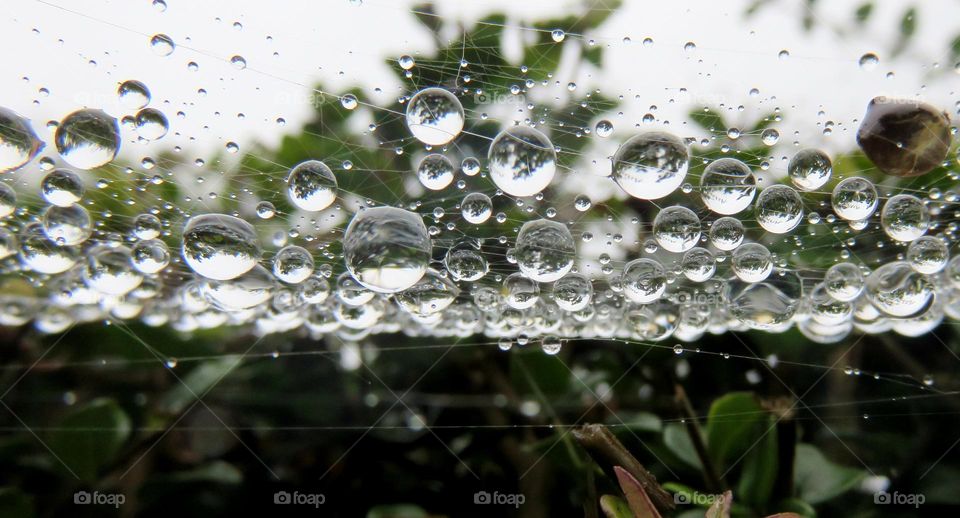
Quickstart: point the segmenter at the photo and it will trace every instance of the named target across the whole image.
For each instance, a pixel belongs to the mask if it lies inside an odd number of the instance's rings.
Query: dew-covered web
[[[633,416],[663,398],[662,380],[695,385],[708,376],[721,386],[783,395],[792,420],[810,422],[873,476],[886,476],[881,460],[848,447],[850,429],[955,415],[960,273],[956,244],[960,215],[957,155],[950,115],[957,101],[950,53],[931,60],[882,48],[863,50],[863,33],[831,48],[797,39],[780,44],[762,22],[727,41],[691,31],[668,35],[652,25],[625,35],[616,19],[637,10],[597,2],[565,16],[510,14],[510,6],[488,9],[396,5],[367,0],[331,8],[346,19],[398,17],[417,37],[380,32],[391,44],[363,46],[366,28],[338,47],[309,50],[311,32],[283,31],[236,8],[178,30],[163,20],[184,7],[156,1],[134,17],[43,1],[8,7],[6,25],[25,41],[39,40],[39,59],[84,64],[83,91],[43,73],[3,84],[13,100],[4,113],[3,185],[8,186],[0,228],[3,282],[1,323],[35,339],[38,349],[0,364],[17,381],[62,373],[109,378],[134,369],[168,369],[180,382],[205,365],[227,365],[224,375],[276,361],[251,380],[307,367],[354,388],[356,399],[342,402],[368,411],[256,422],[239,418],[136,425],[137,433],[206,429],[257,432],[536,430],[556,445],[588,418],[634,431]],[[416,386],[426,375],[496,355],[525,390],[487,389],[481,396],[421,392]],[[63,350],[59,339],[85,328],[108,328],[138,353]],[[107,33],[116,41],[97,52],[74,47],[77,29]],[[457,410],[506,410],[514,417],[499,423],[463,419]],[[538,384],[538,367],[574,381],[559,393]],[[172,338],[214,343],[199,350],[155,342]],[[423,128],[411,123],[409,107],[420,93]],[[66,382],[67,403],[100,395],[75,392]],[[886,114],[902,122],[895,127],[867,123]],[[137,59],[164,70],[135,75]],[[110,124],[118,124],[118,149],[111,148]],[[75,31],[61,38],[43,22]],[[76,109],[95,123],[70,123]],[[691,417],[666,416],[659,421],[676,425]],[[243,395],[237,408],[262,405]],[[770,23],[769,9],[750,15]],[[56,430],[38,419],[31,429]]]

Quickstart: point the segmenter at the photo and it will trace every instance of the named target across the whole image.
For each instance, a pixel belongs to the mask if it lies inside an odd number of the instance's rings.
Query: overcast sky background
[[[171,122],[169,135],[153,143],[134,142],[132,133],[126,132],[121,157],[132,160],[180,145],[189,158],[213,156],[230,140],[244,148],[256,141],[272,147],[284,133],[296,133],[311,113],[308,88],[320,82],[335,93],[357,85],[364,89],[364,101],[401,110],[395,98],[413,92],[390,71],[399,55],[430,56],[434,41],[408,10],[416,2],[388,0],[261,1],[257,0],[169,1],[162,12],[148,0],[13,0],[0,3],[0,44],[5,72],[0,75],[0,103],[31,119],[43,139],[52,140],[45,124],[82,107],[100,107],[117,116],[116,86],[127,78],[147,83],[154,97],[150,105],[163,111]],[[821,146],[834,151],[854,148],[854,132],[869,100],[878,94],[921,98],[955,113],[957,76],[946,52],[949,41],[960,31],[960,3],[953,0],[919,1],[918,36],[899,58],[889,57],[901,16],[912,2],[884,0],[878,3],[867,27],[856,30],[852,14],[862,0],[817,2],[817,26],[809,33],[802,31],[804,0],[779,0],[749,19],[743,15],[749,0],[660,2],[629,0],[593,34],[567,38],[564,44],[574,46],[589,38],[606,47],[602,71],[583,65],[571,51],[555,77],[562,85],[574,80],[581,90],[599,88],[608,96],[624,95],[622,114],[597,114],[597,119],[610,118],[618,129],[632,127],[656,104],[656,117],[684,137],[697,133],[681,124],[692,107],[710,104],[745,105],[744,112],[731,114],[733,122],[746,126],[778,106],[784,111],[781,145]],[[547,0],[449,0],[436,4],[451,37],[460,22],[470,27],[477,19],[495,12],[509,13],[505,52],[508,58],[518,56],[529,24],[565,13],[583,14],[582,2]],[[178,44],[175,52],[163,58],[148,45],[151,34],[166,33]],[[874,70],[862,70],[857,61],[866,52],[876,52],[882,60]],[[565,95],[566,87],[538,87],[547,100]],[[233,55],[243,55],[249,66],[240,71],[228,62]],[[838,124],[830,137],[822,135],[823,123],[829,120]],[[683,51],[686,41],[696,42],[696,52]],[[652,47],[640,44],[646,36],[654,40]],[[786,60],[777,57],[784,48],[791,54]],[[198,71],[187,70],[190,61],[198,64]],[[747,96],[756,87],[761,95]]]

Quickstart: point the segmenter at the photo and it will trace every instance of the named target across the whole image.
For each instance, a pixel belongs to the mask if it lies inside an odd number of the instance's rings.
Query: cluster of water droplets
[[[131,79],[118,86],[119,104],[129,113],[119,121],[102,110],[86,108],[70,113],[55,125],[54,146],[65,167],[41,166],[40,212],[19,208],[17,190],[0,182],[0,256],[7,279],[20,273],[31,282],[7,281],[0,306],[0,324],[19,325],[32,321],[43,332],[60,332],[72,323],[106,318],[133,319],[186,331],[226,325],[252,325],[260,334],[304,329],[316,336],[333,333],[348,341],[379,333],[460,337],[481,334],[498,340],[504,350],[538,336],[545,353],[556,354],[565,338],[619,338],[648,341],[693,341],[708,333],[753,329],[780,333],[795,326],[814,342],[833,343],[854,332],[923,334],[946,317],[960,319],[960,255],[956,254],[958,191],[935,196],[875,183],[867,175],[836,177],[830,155],[821,150],[798,148],[787,160],[782,182],[762,185],[759,173],[736,156],[696,158],[687,139],[666,131],[616,131],[605,118],[583,133],[599,139],[623,138],[597,175],[616,189],[631,211],[615,215],[575,188],[579,173],[551,138],[549,126],[528,120],[504,126],[479,153],[463,153],[454,146],[470,123],[457,92],[439,87],[424,88],[405,98],[402,120],[422,151],[409,175],[425,189],[455,203],[429,209],[418,200],[394,204],[363,200],[341,187],[352,166],[320,155],[280,173],[286,203],[301,217],[334,219],[326,241],[289,243],[296,231],[271,235],[259,225],[295,216],[266,199],[253,200],[252,219],[238,212],[185,214],[181,220],[162,219],[156,211],[139,214],[117,235],[93,234],[108,215],[88,212],[86,178],[118,156],[123,126],[145,141],[163,138],[169,127],[165,114],[149,106],[151,95],[145,84]],[[891,106],[873,101],[858,138],[867,156],[890,176],[919,176],[874,140],[900,142],[899,153],[930,152],[921,138],[900,127],[895,135],[878,135]],[[45,147],[29,122],[9,109],[0,109],[0,172],[14,171],[29,165]],[[801,253],[804,236],[825,221],[836,236],[832,265],[806,265]],[[863,261],[850,252],[859,237],[889,251],[882,260]],[[161,56],[175,49],[172,39],[157,34],[150,43]],[[780,133],[769,127],[758,136],[765,146],[776,146]],[[629,230],[594,236],[616,217]],[[341,108],[352,111],[362,103],[354,94],[339,96]],[[417,63],[406,55],[397,62],[407,72]],[[466,177],[488,187],[466,188]],[[726,131],[730,139],[744,138],[736,128]],[[247,64],[239,55],[231,61],[242,69]],[[562,30],[552,32],[553,41],[564,41]],[[604,252],[593,245],[605,239]]]

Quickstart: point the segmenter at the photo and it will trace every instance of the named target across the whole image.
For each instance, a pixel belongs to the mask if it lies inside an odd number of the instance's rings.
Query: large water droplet
[[[406,109],[406,123],[413,136],[425,144],[433,146],[443,145],[455,139],[463,129],[465,120],[463,107],[459,100],[453,93],[441,88],[431,87],[420,91],[408,101]]]
[[[747,165],[738,160],[730,158],[721,158],[710,163],[705,169],[701,177],[700,184],[701,197],[708,208],[714,212],[725,215],[731,215],[740,213],[750,205],[755,196],[757,180]]]
[[[309,160],[298,165],[292,169],[287,179],[287,190],[289,198],[295,206],[305,211],[314,212],[323,210],[330,206],[336,199],[338,186],[337,180],[333,172],[322,162],[314,160]]]
[[[432,244],[427,229],[420,216],[402,209],[390,207],[378,207],[362,210],[355,215],[344,233],[343,242],[344,258],[347,269],[358,282],[372,290],[385,293],[395,293],[413,286],[425,273],[432,254]]]
[[[67,115],[60,123],[56,130],[55,137],[56,148],[64,160],[72,166],[82,169],[92,169],[108,163],[114,159],[119,149],[120,143],[119,127],[116,119],[97,109],[82,109]]]
[[[0,173],[18,169],[30,161],[43,149],[44,145],[37,136],[28,122],[11,110],[0,107]]]
[[[541,132],[528,126],[515,126],[502,131],[491,143],[488,156],[488,162],[492,179],[498,188],[512,196],[533,196],[547,187],[554,177],[556,170],[556,152],[550,140]]]
[[[244,274],[257,265],[261,255],[261,248],[256,231],[251,224],[239,218],[223,214],[205,214],[190,218],[186,224],[183,233],[182,254],[186,262],[194,272],[209,279],[220,280],[234,279]]]
[[[635,198],[651,200],[663,198],[673,192],[682,184],[686,174],[689,162],[688,150],[681,140],[670,134],[662,132],[647,132],[630,138],[620,146],[613,158],[612,177],[623,190]]]
[[[516,245],[514,256],[521,271],[528,277],[538,282],[554,282],[568,273],[572,267],[576,254],[575,242],[568,228],[560,223],[543,219],[526,222],[521,228],[516,240]]]

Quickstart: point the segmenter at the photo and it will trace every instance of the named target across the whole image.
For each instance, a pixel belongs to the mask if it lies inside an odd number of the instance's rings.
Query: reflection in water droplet
[[[55,135],[55,141],[57,150],[65,161],[71,165],[80,169],[92,169],[106,164],[114,159],[119,149],[120,143],[119,127],[116,119],[97,109],[82,109],[67,115],[58,125]]]
[[[556,152],[547,136],[535,129],[527,126],[515,126],[502,131],[491,143],[488,156],[488,161],[491,177],[496,186],[509,195],[518,197],[531,196],[538,194],[550,184],[556,172]]]

